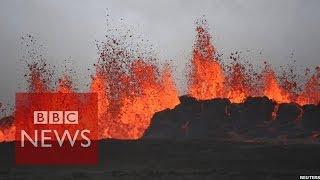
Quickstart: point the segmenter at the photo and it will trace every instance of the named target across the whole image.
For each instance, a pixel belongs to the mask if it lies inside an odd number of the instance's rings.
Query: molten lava
[[[216,52],[211,42],[211,37],[209,33],[203,26],[199,25],[196,30],[197,30],[197,34],[191,62],[191,71],[189,77],[189,84],[188,88],[189,94],[199,100],[211,99],[224,96],[224,83],[225,79],[222,67],[217,60],[215,56]]]
[[[107,91],[106,82],[101,75],[97,74],[96,75],[96,76],[92,78],[91,87],[90,86],[91,92],[99,94],[98,95],[98,113],[99,111],[98,117],[104,116],[102,115],[105,114],[109,104],[108,101]]]
[[[300,95],[297,100],[297,103],[301,105],[310,104],[315,104],[320,103],[320,67],[315,68],[315,72],[305,85],[303,92]]]
[[[230,88],[228,94],[228,98],[229,98],[231,102],[238,103],[240,103],[244,101],[246,97],[248,97],[250,94],[249,90],[249,86],[246,79],[244,71],[244,67],[239,63],[237,63],[233,65],[232,68],[231,76],[229,80],[229,84]]]
[[[278,103],[285,103],[294,102],[301,105],[310,104],[318,104],[320,100],[320,71],[318,67],[315,73],[307,82],[303,91],[299,93],[293,90],[296,86],[297,82],[289,82],[288,80],[283,83],[280,82],[271,66],[267,64],[260,74],[254,73],[246,73],[246,67],[241,63],[236,61],[236,58],[229,56],[235,61],[229,69],[217,59],[216,51],[211,42],[211,38],[206,25],[206,21],[201,21],[197,26],[196,31],[197,33],[191,61],[188,83],[188,91],[189,95],[199,100],[207,100],[222,97],[229,98],[231,102],[236,103],[244,102],[245,99],[250,96],[265,96],[273,100]],[[230,71],[225,71],[227,69]]]
[[[99,96],[99,100],[98,104],[100,117],[99,121],[104,128],[103,137],[123,139],[136,139],[142,136],[144,131],[148,128],[151,119],[154,113],[162,110],[166,108],[173,108],[179,103],[178,94],[172,78],[170,69],[167,67],[159,74],[156,72],[160,70],[155,66],[139,60],[132,62],[128,73],[121,74],[118,81],[102,81],[108,78],[95,78],[91,86],[92,92],[98,92]],[[110,87],[110,89],[116,89],[110,92],[111,97],[107,95],[108,89],[105,87]],[[100,73],[106,75],[107,71]],[[112,72],[116,74],[120,72]]]
[[[167,108],[173,108],[180,103],[178,96],[179,96],[172,74],[171,67],[168,65],[158,67],[152,58],[144,57],[142,52],[128,48],[126,43],[122,44],[116,39],[110,38],[98,45],[99,53],[98,62],[94,65],[96,73],[92,76],[90,84],[90,92],[97,93],[98,97],[98,113],[100,138],[135,139],[140,138],[149,126],[151,118],[156,112],[161,111]],[[197,24],[196,31],[197,33],[189,69],[187,90],[189,95],[199,100],[205,100],[217,98],[229,98],[232,103],[243,103],[248,96],[266,96],[278,103],[285,103],[294,102],[300,105],[311,104],[318,104],[320,100],[320,68],[316,68],[316,71],[310,78],[304,86],[303,92],[293,92],[290,83],[287,84],[279,81],[275,71],[267,64],[261,73],[248,73],[245,65],[235,60],[228,68],[223,64],[214,47],[211,42],[212,38],[208,30],[204,21]],[[74,83],[71,76],[63,75],[56,83],[53,83],[53,74],[43,59],[28,64],[27,82],[29,86],[28,91],[40,93],[43,92],[50,92],[67,93],[76,92]],[[9,140],[14,140],[15,125],[8,128],[0,129],[0,141]],[[277,113],[277,107],[272,115],[274,120]]]
[[[268,98],[273,100],[279,103],[286,103],[290,102],[289,95],[289,93],[284,90],[279,84],[276,77],[275,73],[268,64],[266,66],[262,74],[263,74],[263,86],[264,84],[263,91],[263,95],[268,97]]]

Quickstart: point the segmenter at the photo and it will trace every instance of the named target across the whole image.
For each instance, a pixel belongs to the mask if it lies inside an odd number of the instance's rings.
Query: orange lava
[[[98,95],[98,118],[102,118],[104,115],[105,117],[108,109],[109,103],[109,102],[108,98],[106,81],[100,73],[96,73],[96,74],[92,79],[90,89],[91,92],[99,94]]]
[[[126,96],[121,99],[122,105],[120,108],[120,120],[122,123],[131,127],[128,132],[129,137],[137,138],[141,137],[143,132],[148,128],[151,119],[154,113],[165,109],[166,108],[173,108],[179,103],[178,94],[176,90],[172,79],[170,70],[165,70],[159,80],[155,75],[153,67],[138,60],[133,66],[133,76],[131,77],[134,81],[138,82],[138,91],[135,92],[128,96]],[[149,78],[144,80],[143,76]]]
[[[4,134],[0,129],[0,142],[1,142],[5,141]]]
[[[275,74],[275,73],[268,64],[266,66],[262,74],[263,76],[263,95],[268,97],[268,98],[273,100],[279,103],[286,103],[290,102],[289,95],[289,93],[285,91],[285,89],[280,86]]]
[[[97,93],[98,97],[99,138],[133,139],[137,139],[141,137],[150,124],[152,117],[156,112],[161,111],[167,108],[173,108],[180,103],[178,96],[179,96],[174,80],[172,76],[172,71],[170,65],[158,66],[151,60],[142,58],[140,56],[133,58],[130,53],[138,53],[124,47],[116,39],[112,39],[98,46],[99,50],[99,57],[95,67],[95,74],[92,76],[90,84],[90,92]],[[246,66],[237,61],[227,68],[218,57],[217,52],[212,43],[212,38],[208,31],[206,25],[203,21],[197,24],[196,31],[197,32],[192,54],[188,76],[188,82],[187,91],[189,95],[199,100],[205,100],[217,98],[229,98],[232,103],[243,103],[248,96],[266,96],[278,103],[285,103],[294,102],[301,105],[310,104],[318,104],[320,100],[320,68],[316,68],[316,71],[304,85],[304,89],[300,92],[295,92],[285,84],[279,81],[275,72],[267,63],[262,72],[251,74],[247,72]],[[27,78],[27,82],[29,86],[28,92],[54,92],[65,93],[76,92],[70,76],[64,74],[52,89],[52,76],[48,71],[47,65],[42,62],[29,64]],[[13,125],[11,129],[0,130],[0,142],[6,140],[12,140],[15,128]],[[275,119],[277,108],[273,114],[273,119]]]
[[[315,69],[316,71],[307,82],[305,85],[303,92],[300,94],[297,100],[297,103],[301,105],[310,104],[315,104],[320,103],[320,68],[318,67]]]
[[[306,82],[303,92],[296,92],[294,89],[297,83],[289,81],[280,82],[276,74],[270,65],[266,64],[261,73],[246,73],[246,67],[235,59],[237,58],[231,56],[229,57],[235,61],[230,68],[225,68],[225,65],[218,60],[216,50],[212,44],[210,35],[205,21],[201,21],[197,26],[196,31],[197,32],[190,66],[190,70],[188,82],[188,94],[193,97],[199,100],[207,100],[221,97],[228,98],[234,103],[240,103],[250,96],[265,96],[273,100],[278,103],[285,103],[294,102],[300,105],[311,104],[318,104],[320,100],[320,68],[317,68],[315,74]],[[230,71],[225,71],[227,69]]]
[[[0,142],[7,142],[14,141],[15,139],[15,133],[16,129],[14,124],[13,126],[10,126],[12,127],[2,129],[2,131],[0,128]]]
[[[195,45],[191,62],[191,70],[189,78],[188,92],[190,96],[194,97],[199,100],[204,100],[211,99],[224,96],[224,83],[225,79],[222,67],[217,60],[215,56],[215,50],[211,42],[211,37],[207,30],[203,27],[200,24],[197,28],[197,33]]]
[[[173,108],[180,103],[178,97],[178,93],[171,75],[171,71],[169,67],[165,67],[165,69],[158,74],[159,69],[155,66],[139,60],[135,60],[131,65],[128,73],[120,74],[117,81],[107,80],[107,72],[100,72],[100,74],[104,74],[104,76],[98,75],[94,78],[91,86],[91,90],[98,93],[99,100],[98,105],[98,109],[100,126],[104,127],[103,132],[103,138],[129,139],[135,139],[140,138],[148,127],[151,119],[154,113],[169,108]],[[116,74],[120,72],[112,72]]]
[[[240,103],[244,101],[247,96],[248,98],[249,94],[249,86],[246,81],[245,73],[244,72],[244,68],[241,64],[237,63],[233,65],[232,68],[231,76],[229,80],[229,84],[230,88],[228,94],[228,98],[229,98],[231,102],[238,103]]]

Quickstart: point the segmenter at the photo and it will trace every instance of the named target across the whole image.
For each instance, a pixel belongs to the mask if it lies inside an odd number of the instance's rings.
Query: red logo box
[[[16,124],[15,159],[17,165],[94,165],[98,164],[98,128],[97,105],[97,94],[93,93],[16,93],[16,101],[15,124]]]

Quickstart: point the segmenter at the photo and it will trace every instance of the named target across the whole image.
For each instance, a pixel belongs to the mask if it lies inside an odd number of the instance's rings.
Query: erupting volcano
[[[232,63],[230,68],[228,68],[219,60],[215,49],[212,43],[212,38],[206,26],[206,21],[200,21],[197,25],[196,29],[197,33],[191,61],[188,90],[189,95],[199,100],[205,100],[217,98],[229,98],[231,102],[238,103],[244,102],[247,97],[265,96],[279,103],[285,103],[294,102],[301,105],[310,104],[315,104],[319,103],[320,83],[319,67],[315,68],[315,72],[305,85],[304,90],[298,93],[288,86],[291,84],[280,84],[276,74],[270,65],[265,62],[265,67],[260,74],[254,73],[250,73],[249,68],[239,62],[238,61],[237,56],[238,52],[232,53],[230,57],[234,62]],[[292,83],[297,84],[297,81]]]
[[[100,138],[133,139],[140,138],[145,130],[149,125],[151,119],[154,113],[169,108],[173,108],[179,103],[178,94],[172,76],[171,69],[167,64],[160,68],[153,63],[152,60],[131,59],[131,55],[129,51],[123,49],[117,40],[111,39],[98,45],[99,49],[99,57],[97,63],[94,65],[96,73],[92,76],[90,86],[90,91],[98,94],[98,113]],[[73,83],[70,77],[66,74],[59,78],[56,87],[50,88],[51,78],[52,74],[44,61],[40,61],[29,65],[29,71],[27,74],[29,86],[29,92],[45,92],[68,93],[75,92]]]
[[[127,49],[118,39],[110,38],[105,41],[97,44],[99,54],[97,62],[94,66],[96,73],[92,75],[89,87],[90,91],[98,94],[98,113],[100,133],[100,138],[131,139],[137,139],[141,137],[149,126],[152,118],[155,113],[167,109],[173,109],[180,103],[179,96],[173,77],[172,67],[168,64],[161,65],[157,65],[156,58],[137,56],[133,53],[144,53],[134,51]],[[217,98],[227,98],[233,103],[243,103],[250,97],[261,97],[265,96],[270,99],[275,103],[295,103],[301,106],[308,104],[318,105],[320,98],[320,68],[316,68],[314,73],[301,89],[299,92],[288,87],[286,83],[282,83],[270,64],[265,63],[265,67],[262,71],[257,73],[250,70],[251,67],[242,63],[238,60],[239,52],[231,53],[230,59],[234,62],[225,66],[212,43],[212,37],[209,32],[205,21],[198,21],[196,29],[196,37],[189,66],[189,73],[186,75],[188,83],[187,89],[188,95],[199,101],[204,100],[209,100]],[[63,74],[53,88],[52,85],[52,73],[49,67],[43,58],[28,64],[28,71],[26,75],[29,88],[27,92],[52,92],[65,93],[76,92],[76,86],[69,75]],[[0,141],[8,141],[13,140],[12,135],[14,131],[14,124],[2,121],[0,132]],[[225,110],[226,114],[230,110]],[[6,123],[11,125],[2,125]]]

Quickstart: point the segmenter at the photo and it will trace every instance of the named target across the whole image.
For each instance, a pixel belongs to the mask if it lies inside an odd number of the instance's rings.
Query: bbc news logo
[[[81,147],[90,147],[91,143],[91,141],[88,136],[88,135],[85,134],[90,134],[90,130],[88,129],[80,130],[76,130],[76,132],[72,138],[72,136],[68,129],[64,130],[62,135],[60,136],[57,130],[52,130],[48,129],[50,130],[42,130],[40,133],[41,138],[41,143],[39,146],[38,141],[39,143],[38,138],[39,135],[38,130],[35,130],[34,136],[34,140],[25,130],[21,130],[21,147],[25,147],[25,139],[26,139],[30,142],[31,142],[34,147],[52,147],[52,144],[48,143],[45,143],[45,140],[52,140],[50,136],[46,135],[53,132],[55,136],[55,137],[58,142],[60,147],[62,147],[65,141],[69,141],[71,146],[74,147],[77,138],[78,140],[78,135],[79,135],[87,142],[85,143],[81,143]],[[78,111],[34,111],[34,119],[33,123],[36,125],[37,124],[72,124],[77,125],[78,123]]]
[[[16,93],[16,113],[15,117],[16,129],[15,155],[16,164],[21,165],[94,165],[98,163],[98,131],[97,108],[97,95],[93,93]]]
[[[69,124],[78,124],[78,111],[38,111],[34,111],[34,124],[64,124],[62,123]]]

